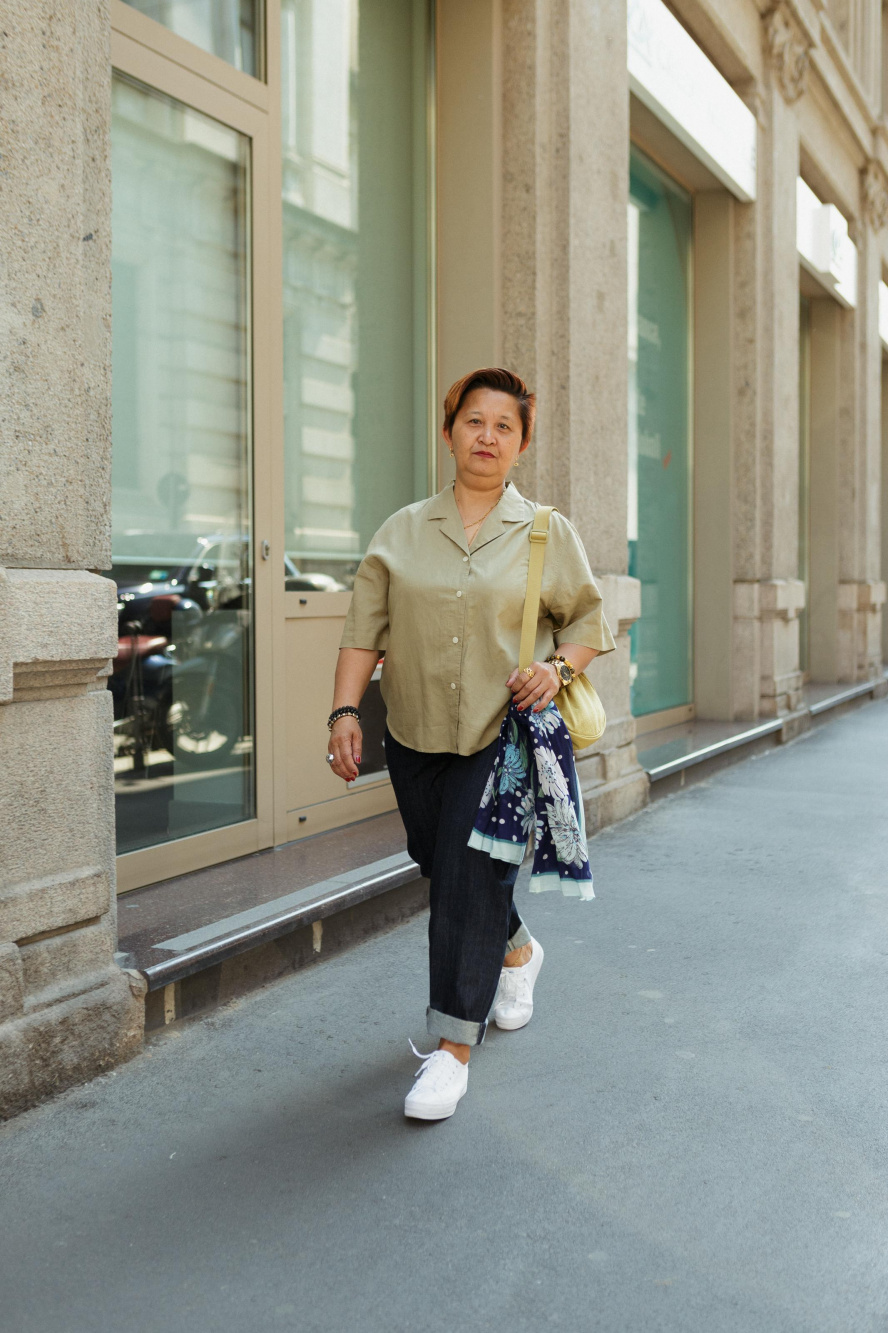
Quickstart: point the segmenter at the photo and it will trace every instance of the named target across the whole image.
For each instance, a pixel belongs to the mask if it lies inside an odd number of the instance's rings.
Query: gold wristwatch
[[[562,655],[558,654],[548,656],[546,661],[554,665],[558,674],[562,687],[569,686],[577,676],[577,672],[573,665]]]

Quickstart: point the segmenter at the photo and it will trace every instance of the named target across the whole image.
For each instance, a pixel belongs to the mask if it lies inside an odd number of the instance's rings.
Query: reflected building
[[[346,2],[324,4],[285,0],[281,13],[281,44],[284,351],[285,383],[284,422],[286,470],[285,541],[296,562],[346,573],[353,572],[360,549],[360,535],[355,526],[355,386],[358,369],[358,329],[357,306],[359,214],[357,87],[359,79],[357,5]]]

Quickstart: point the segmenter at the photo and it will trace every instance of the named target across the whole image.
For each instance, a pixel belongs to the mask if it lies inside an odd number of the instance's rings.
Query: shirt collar
[[[494,510],[485,519],[470,548],[467,543],[461,517],[455,501],[453,483],[449,484],[431,500],[427,513],[428,520],[443,520],[441,531],[458,545],[465,553],[474,552],[503,533],[507,524],[532,520],[531,508],[513,483],[509,482],[501,499]]]

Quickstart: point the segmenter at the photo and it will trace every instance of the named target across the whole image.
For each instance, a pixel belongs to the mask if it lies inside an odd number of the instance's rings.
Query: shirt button
[[[456,596],[459,598],[461,598],[463,594],[462,595],[462,591],[457,591]]]
[[[456,684],[453,682],[451,682],[450,688],[453,689],[457,688],[456,687]]]
[[[458,636],[454,636],[452,642],[455,644],[459,642]]]
[[[463,563],[468,562],[469,558],[468,556],[464,556],[463,559]]]

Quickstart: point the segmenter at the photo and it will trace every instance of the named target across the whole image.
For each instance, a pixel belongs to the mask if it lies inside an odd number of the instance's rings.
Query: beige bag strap
[[[530,534],[530,555],[519,652],[519,668],[523,669],[532,663],[538,624],[544,562],[549,532],[549,524],[553,507],[539,507],[536,512]]]

